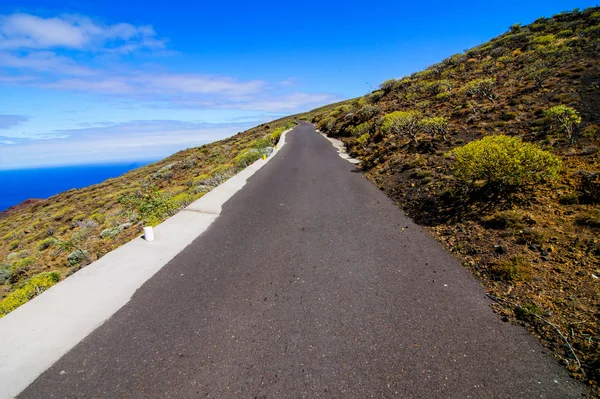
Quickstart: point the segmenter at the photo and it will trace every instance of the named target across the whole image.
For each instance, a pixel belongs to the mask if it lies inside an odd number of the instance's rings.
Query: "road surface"
[[[137,291],[132,300],[43,374],[21,394],[20,398],[389,398],[577,398],[584,391],[523,328],[502,322],[491,310],[483,289],[434,239],[404,216],[378,189],[358,173],[352,173],[353,165],[341,159],[328,141],[316,133],[310,125],[303,124],[287,135],[287,145],[226,204],[213,225]]]

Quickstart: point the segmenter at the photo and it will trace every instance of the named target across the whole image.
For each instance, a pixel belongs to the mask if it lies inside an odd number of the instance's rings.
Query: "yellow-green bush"
[[[371,131],[372,127],[372,123],[370,122],[365,122],[355,126],[349,127],[349,131],[353,136],[357,137],[362,136],[366,134],[368,137],[368,133]]]
[[[60,273],[55,271],[56,272],[41,273],[25,281],[21,286],[11,293],[0,302],[0,318],[12,311],[55,284],[60,280]]]
[[[251,164],[262,157],[262,155],[260,151],[254,148],[252,148],[243,151],[233,159],[235,165],[240,168],[244,168]]]
[[[470,185],[482,183],[493,191],[499,193],[505,191],[514,191],[548,181],[557,179],[562,165],[561,160],[556,156],[540,148],[534,144],[524,142],[518,138],[501,135],[485,137],[455,149],[450,153],[455,157],[454,172],[458,180]]]
[[[43,251],[47,249],[55,243],[56,239],[52,237],[49,237],[39,242],[37,247],[39,251]]]
[[[420,129],[420,124],[421,114],[417,111],[396,111],[385,115],[381,130],[383,133],[387,133],[404,136],[411,139],[416,144],[418,144],[417,135]]]
[[[549,109],[545,112],[546,116],[554,123],[558,125],[567,135],[572,144],[573,143],[575,135],[576,130],[582,120],[577,111],[573,108],[563,105],[559,105],[553,107]]]
[[[365,146],[369,139],[369,135],[370,134],[366,133],[357,138],[356,142],[360,144],[363,146]]]
[[[509,282],[518,282],[525,281],[531,278],[533,272],[530,264],[528,263],[522,258],[518,256],[511,257],[513,258],[503,260],[494,265],[491,270],[494,276],[499,279]]]

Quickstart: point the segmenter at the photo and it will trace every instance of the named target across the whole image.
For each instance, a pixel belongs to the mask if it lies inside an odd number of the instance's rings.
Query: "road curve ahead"
[[[569,378],[565,370],[522,328],[501,322],[491,310],[483,289],[434,239],[404,216],[378,189],[358,173],[351,173],[354,166],[339,157],[333,147],[308,124],[303,124],[287,135],[287,145],[226,204],[213,225],[137,291],[131,301],[42,375],[21,394],[20,398],[389,398],[576,398],[582,396],[583,387]]]

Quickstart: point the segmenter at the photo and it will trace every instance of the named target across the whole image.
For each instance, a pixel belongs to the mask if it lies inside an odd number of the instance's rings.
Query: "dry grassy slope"
[[[586,196],[581,172],[600,172],[600,7],[539,19],[527,27],[514,26],[506,33],[485,44],[454,56],[409,77],[384,83],[382,89],[360,98],[313,111],[302,116],[317,123],[321,130],[344,141],[353,156],[360,158],[366,175],[392,198],[414,219],[422,224],[473,272],[493,295],[506,300],[496,307],[498,312],[527,326],[577,377],[594,385],[600,382],[600,280],[593,277],[600,275],[600,213],[598,203]],[[564,164],[559,183],[537,187],[510,201],[477,201],[460,195],[461,187],[453,175],[452,158],[445,155],[449,150],[485,136],[497,134],[518,136],[560,156]],[[426,117],[443,116],[449,119],[449,137],[447,141],[420,133],[417,146],[407,138],[381,132],[384,115],[397,110],[418,110]],[[571,145],[566,135],[547,123],[544,111],[560,103],[577,109],[583,118],[575,143]],[[467,95],[463,89],[471,80],[493,78],[495,102]],[[554,327],[527,312],[533,312],[556,325],[568,339],[583,367],[582,371]],[[600,179],[598,174],[590,187],[600,190]],[[506,273],[507,268],[519,273]]]
[[[272,145],[293,117],[288,117],[268,124],[264,124],[224,140],[194,148],[184,150],[153,164],[145,166],[99,184],[77,190],[70,190],[23,209],[18,209],[0,221],[0,295],[4,298],[21,287],[33,276],[42,272],[57,271],[64,277],[139,235],[143,224],[157,224],[198,198],[260,156],[259,151],[250,148]],[[5,313],[8,301],[1,301],[0,306],[0,317]],[[69,263],[69,254],[85,252],[86,256],[73,256]]]

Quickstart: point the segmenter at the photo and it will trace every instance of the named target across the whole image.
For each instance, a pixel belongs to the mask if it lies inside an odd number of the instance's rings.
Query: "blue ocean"
[[[99,183],[109,178],[113,178],[154,161],[140,161],[132,163],[121,163],[86,165],[10,170],[0,170],[0,212],[27,199],[34,198],[44,199],[64,191],[74,188],[80,188]]]

